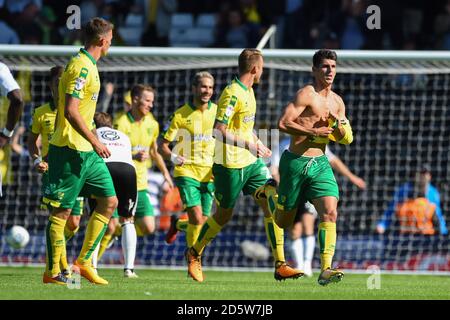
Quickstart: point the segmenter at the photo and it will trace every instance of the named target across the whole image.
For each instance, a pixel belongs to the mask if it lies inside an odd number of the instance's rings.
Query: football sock
[[[123,231],[122,228],[121,224],[116,224],[116,228],[113,235],[116,237],[117,237],[121,236]]]
[[[125,222],[122,226],[122,231],[123,233],[121,238],[122,250],[123,252],[125,265],[124,266],[125,269],[134,269],[134,264],[136,252],[137,241],[137,237],[136,230],[132,222]]]
[[[192,224],[188,223],[187,228],[186,237],[187,247],[192,247],[194,243],[195,243],[199,236],[202,226],[201,224],[197,225]]]
[[[188,228],[188,220],[186,219],[178,219],[177,223],[176,224],[176,228],[178,231],[187,232]]]
[[[284,230],[275,224],[273,217],[264,217],[264,222],[266,234],[268,240],[270,244],[275,262],[285,262],[284,249]]]
[[[94,269],[97,269],[98,265],[98,254],[100,246],[99,243],[94,250],[91,256],[91,264]]]
[[[319,224],[318,234],[320,251],[321,267],[322,271],[326,269],[331,268],[333,255],[334,255],[336,242],[336,223],[330,222],[323,222]]]
[[[61,254],[60,263],[60,267],[61,271],[64,270],[69,270],[69,266],[67,260],[66,246],[64,246]],[[64,234],[66,245],[68,241],[76,234],[79,229],[79,227],[75,228],[77,229],[71,230],[68,225],[69,224],[66,224],[64,230]]]
[[[145,235],[140,228],[138,224],[134,223],[135,229],[136,229],[136,233],[138,237],[142,237],[145,236]]]
[[[314,235],[310,235],[302,238],[303,243],[304,255],[304,261],[305,269],[311,270],[311,267],[314,254],[315,244],[315,237]]]
[[[101,214],[94,211],[88,223],[86,230],[85,238],[83,244],[79,257],[77,259],[78,263],[84,265],[89,265],[91,262],[91,256],[93,252],[96,247],[100,242],[104,235],[108,225],[109,219]]]
[[[100,261],[102,256],[104,253],[108,245],[112,239],[113,238],[113,234],[109,234],[105,233],[101,241],[99,246],[98,257],[97,256],[98,261]]]
[[[303,270],[304,268],[304,245],[302,239],[303,238],[297,238],[299,239],[291,240],[291,246],[292,255],[294,258],[296,264],[296,268]]]
[[[219,233],[222,228],[214,219],[213,217],[209,217],[202,227],[200,231],[200,233],[197,240],[193,246],[194,249],[200,256],[207,244],[209,244],[215,236]]]
[[[66,220],[50,215],[48,223],[46,229],[46,272],[48,276],[53,277],[57,276],[60,272],[60,259],[62,252],[65,248],[64,231]]]
[[[67,224],[66,225],[64,229],[64,235],[66,243],[68,241],[78,232],[79,228],[78,226],[75,230],[71,230]]]

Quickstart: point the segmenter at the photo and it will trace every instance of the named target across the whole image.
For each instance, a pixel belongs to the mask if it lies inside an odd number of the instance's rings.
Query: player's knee
[[[141,225],[140,228],[144,235],[150,235],[154,233],[155,231],[155,226],[153,225]]]
[[[281,228],[285,228],[289,227],[292,223],[289,218],[287,214],[286,214],[282,211],[277,211],[277,213],[275,217],[275,223]]]
[[[322,222],[331,222],[335,223],[337,220],[337,210],[335,209],[326,209],[325,213],[323,214],[322,215]]]
[[[214,215],[213,217],[216,222],[220,225],[222,226],[229,222],[231,219],[233,211],[233,208],[227,208],[227,209],[219,207],[217,211]]]
[[[67,225],[70,230],[73,231],[78,228],[80,224],[80,220],[81,216],[70,216],[67,221]]]
[[[115,197],[109,197],[107,202],[108,208],[109,209],[110,209],[112,213],[118,206],[118,198],[114,196]]]

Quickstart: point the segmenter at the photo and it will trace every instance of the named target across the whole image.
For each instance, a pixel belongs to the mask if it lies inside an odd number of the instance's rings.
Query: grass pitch
[[[0,299],[14,300],[19,299],[46,300],[51,299],[74,300],[205,300],[302,300],[306,299],[311,300],[337,299],[354,300],[366,299],[373,300],[400,299],[450,299],[450,277],[446,276],[411,275],[381,275],[381,289],[367,289],[367,280],[370,275],[364,274],[346,274],[342,282],[324,287],[317,284],[317,274],[312,277],[278,282],[273,279],[273,274],[268,272],[233,272],[204,270],[206,282],[198,283],[187,277],[185,271],[171,270],[137,270],[138,279],[124,279],[122,269],[102,269],[99,273],[109,281],[109,286],[94,286],[82,278],[80,289],[70,289],[63,286],[42,284],[42,276],[43,268],[27,267],[0,267]]]

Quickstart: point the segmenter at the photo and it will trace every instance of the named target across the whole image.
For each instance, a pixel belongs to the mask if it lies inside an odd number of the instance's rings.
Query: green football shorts
[[[138,191],[138,201],[135,216],[137,218],[142,218],[146,216],[154,216],[154,210],[152,205],[150,202],[149,196],[146,189],[145,191],[145,189],[143,190]]]
[[[49,182],[44,191],[44,203],[49,204],[54,207],[69,208],[73,208],[78,197],[82,196],[89,198],[93,196],[100,197],[111,197],[116,195],[111,176],[103,159],[94,151],[86,152],[82,152],[65,147],[58,147],[50,144],[48,158],[49,170],[48,172]]]
[[[83,213],[84,202],[84,198],[82,197],[77,197],[77,198],[70,214],[72,216],[81,216]],[[42,174],[42,182],[41,191],[43,195],[45,190],[49,184],[49,178],[48,171]],[[42,201],[41,209],[48,209],[48,206]]]
[[[175,182],[180,192],[180,196],[183,202],[184,208],[188,208],[196,206],[202,206],[202,211],[204,216],[209,216],[211,212],[212,205],[214,197],[214,182],[201,182],[195,179],[188,177],[175,177]]]
[[[335,177],[331,167],[325,155],[314,157],[301,156],[286,150],[282,155],[279,166],[280,176],[280,181],[278,193],[278,206],[281,210],[288,211],[298,207],[303,202],[326,196],[332,196],[339,199],[339,192]]]
[[[271,178],[271,174],[261,158],[258,158],[254,163],[242,168],[227,168],[219,164],[214,164],[212,169],[214,177],[215,195],[216,200],[219,206],[224,209],[233,208],[242,190],[245,195],[253,195],[257,188],[263,185]]]

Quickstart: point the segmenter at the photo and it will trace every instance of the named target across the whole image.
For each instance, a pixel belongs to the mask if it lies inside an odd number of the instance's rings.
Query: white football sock
[[[137,239],[137,235],[135,227],[132,222],[125,222],[122,226],[122,234],[121,241],[124,258],[125,264],[124,269],[134,269],[134,262],[136,253]]]
[[[91,263],[93,268],[97,269],[98,261],[98,254],[100,246],[100,243],[98,243],[97,247],[95,249],[92,254],[92,258]]]
[[[314,235],[310,235],[302,238],[303,242],[304,252],[304,260],[305,270],[312,272],[312,262],[314,254],[315,246],[315,237]]]
[[[304,255],[302,239],[300,238],[296,239],[291,241],[291,250],[296,264],[296,268],[302,270],[304,265],[304,261],[303,257]]]

